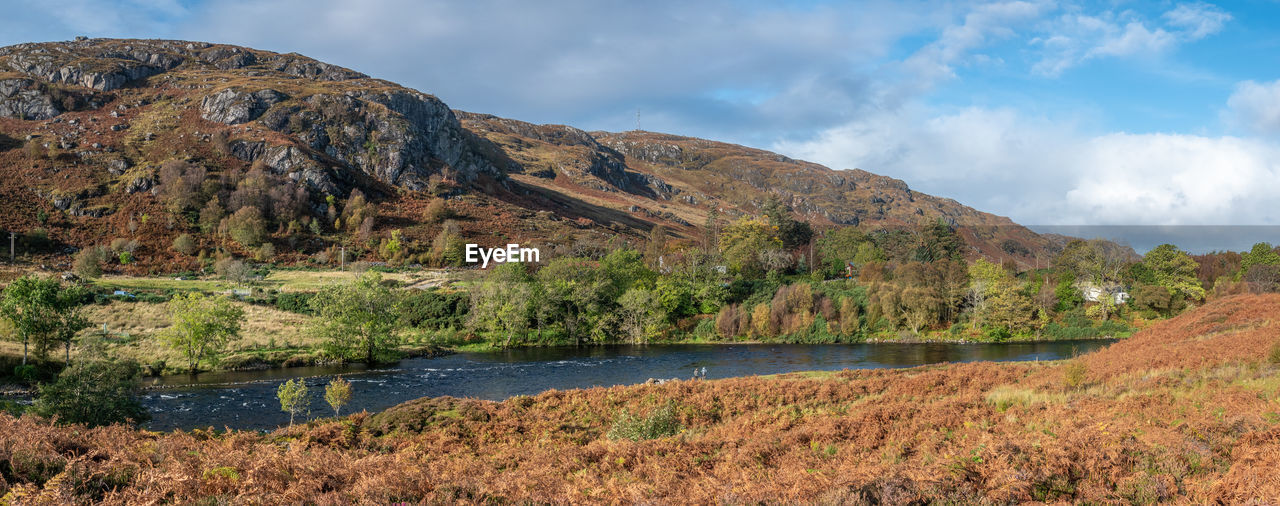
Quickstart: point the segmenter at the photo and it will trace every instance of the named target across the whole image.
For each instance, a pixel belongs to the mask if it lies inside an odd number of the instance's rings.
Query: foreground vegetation
[[[203,430],[162,434],[118,426],[91,429],[52,426],[41,418],[0,416],[0,458],[6,469],[0,489],[11,502],[145,502],[683,502],[907,502],[919,500],[970,502],[1259,502],[1280,496],[1280,379],[1276,354],[1280,295],[1230,296],[1151,327],[1102,351],[1058,363],[976,363],[889,370],[846,371],[549,392],[497,402],[443,398],[417,400],[379,414],[309,422],[271,433]]]

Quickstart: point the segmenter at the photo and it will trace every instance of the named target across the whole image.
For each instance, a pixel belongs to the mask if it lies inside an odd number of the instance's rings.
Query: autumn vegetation
[[[6,465],[0,492],[20,502],[465,502],[802,502],[811,503],[943,501],[947,502],[1236,503],[1263,502],[1280,494],[1280,410],[1276,363],[1268,358],[1277,341],[1280,295],[1227,296],[1148,328],[1101,351],[1054,363],[982,363],[786,375],[549,392],[497,402],[443,398],[417,400],[378,414],[308,422],[269,433],[211,430],[162,434],[117,425],[89,430],[51,425],[41,418],[0,416],[0,460]]]

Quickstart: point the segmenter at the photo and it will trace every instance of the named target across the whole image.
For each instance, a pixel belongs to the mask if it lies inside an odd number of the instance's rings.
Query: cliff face
[[[194,216],[204,202],[215,198],[231,212],[248,202],[268,210],[271,221],[325,216],[330,196],[340,201],[357,189],[377,202],[384,217],[372,233],[380,236],[401,228],[409,240],[430,241],[440,224],[422,222],[417,210],[440,194],[469,214],[462,231],[480,242],[514,239],[571,242],[584,237],[645,237],[652,226],[665,225],[677,235],[694,236],[713,210],[728,218],[755,213],[771,193],[780,196],[799,216],[819,226],[909,227],[941,218],[958,226],[976,254],[1011,257],[1026,263],[1053,243],[1003,218],[983,213],[949,200],[913,192],[904,182],[858,170],[840,171],[761,150],[705,140],[647,132],[588,132],[564,125],[538,125],[494,116],[454,111],[436,97],[306,57],[226,45],[184,41],[89,39],[67,42],[22,44],[0,48],[0,135],[12,140],[0,143],[0,195],[7,204],[0,216],[0,230],[43,229],[68,251],[111,237],[137,236],[156,254],[177,234],[189,231],[212,242],[212,232],[195,227]],[[191,182],[200,202],[177,204],[167,196],[161,167],[178,163],[201,167],[206,180]],[[301,244],[282,230],[277,239],[288,239],[288,249],[307,254],[342,237],[317,237]],[[167,216],[164,228],[138,221],[156,215]]]
[[[236,151],[250,163],[262,157],[277,172],[301,171],[313,188],[325,192],[350,191],[339,182],[350,177],[324,176],[324,172],[358,171],[384,183],[412,190],[424,189],[430,176],[446,171],[467,181],[482,173],[497,174],[493,166],[475,153],[453,112],[437,98],[295,54],[279,54],[238,47],[195,42],[91,39],[64,43],[21,44],[0,49],[0,67],[19,75],[0,80],[0,117],[47,121],[69,110],[63,104],[78,88],[107,92],[106,99],[144,94],[141,90],[164,90],[166,101],[197,110],[201,120],[224,125],[241,125],[255,122],[284,136],[279,140],[243,139],[253,146]],[[153,104],[139,103],[139,113],[147,120]]]

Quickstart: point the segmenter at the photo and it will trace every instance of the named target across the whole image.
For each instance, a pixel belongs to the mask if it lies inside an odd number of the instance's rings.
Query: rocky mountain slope
[[[140,266],[183,261],[168,252],[174,236],[191,233],[203,249],[222,242],[219,227],[200,224],[211,199],[226,215],[248,205],[263,209],[271,242],[277,243],[283,261],[299,261],[336,243],[373,244],[398,229],[411,248],[425,248],[444,225],[421,213],[434,199],[445,198],[463,236],[480,243],[534,242],[571,248],[584,241],[646,237],[653,226],[664,225],[678,237],[695,237],[713,209],[726,219],[757,213],[769,194],[777,194],[799,216],[817,226],[908,227],[942,218],[956,225],[975,255],[1009,258],[1031,265],[1057,244],[1003,218],[973,210],[954,201],[914,192],[904,182],[859,170],[839,171],[761,150],[717,142],[649,132],[587,132],[566,126],[533,124],[486,115],[454,111],[436,97],[302,56],[197,41],[82,39],[69,42],[23,44],[0,48],[0,198],[5,202],[0,229],[47,235],[46,251],[57,254],[119,238],[137,240]],[[356,190],[376,205],[376,218],[369,227],[341,226],[346,201]]]

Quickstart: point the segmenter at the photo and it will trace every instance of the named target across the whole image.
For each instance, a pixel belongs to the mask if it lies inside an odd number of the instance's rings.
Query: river
[[[533,395],[546,390],[642,383],[649,378],[690,378],[695,368],[706,368],[708,379],[800,371],[906,367],[947,362],[1056,360],[1106,346],[1111,340],[1086,340],[1025,343],[979,344],[928,343],[878,343],[829,345],[715,344],[526,348],[484,353],[459,353],[441,357],[407,359],[387,368],[343,367],[311,367],[202,374],[193,382],[189,376],[172,376],[150,379],[143,403],[154,417],[145,427],[154,430],[205,428],[272,429],[289,422],[287,413],[281,411],[275,394],[278,386],[288,379],[302,377],[309,386],[311,418],[333,415],[323,398],[324,385],[335,375],[342,374],[352,384],[353,398],[343,413],[381,410],[409,400],[430,396],[449,396],[499,400],[518,395]]]

